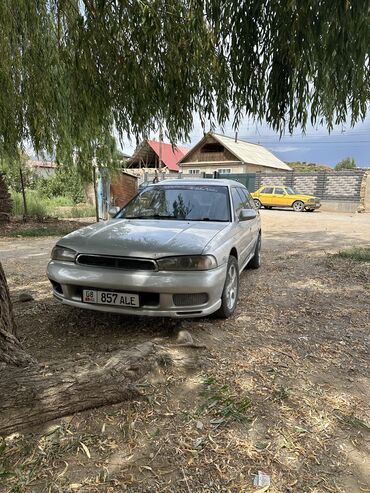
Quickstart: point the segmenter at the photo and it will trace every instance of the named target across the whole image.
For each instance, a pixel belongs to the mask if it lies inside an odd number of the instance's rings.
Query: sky
[[[349,124],[336,127],[330,134],[324,127],[317,127],[307,126],[306,135],[302,135],[301,131],[297,131],[292,135],[284,136],[280,139],[278,134],[272,130],[264,123],[258,125],[245,119],[238,129],[238,138],[251,142],[263,145],[285,162],[304,161],[333,166],[346,157],[353,157],[358,167],[370,167],[370,113],[363,122],[356,124],[353,128]],[[190,142],[181,143],[181,145],[192,147],[203,137],[203,131],[199,119],[195,116],[194,123],[194,128],[190,136]],[[228,122],[224,128],[217,127],[215,131],[232,137],[236,136],[232,126],[232,122]],[[135,145],[128,144],[123,146],[123,151],[131,155],[135,149]],[[158,134],[151,137],[158,139]]]

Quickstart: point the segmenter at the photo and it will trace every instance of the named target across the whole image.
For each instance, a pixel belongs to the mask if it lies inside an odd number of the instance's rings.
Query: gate
[[[237,181],[244,185],[248,190],[250,192],[254,192],[258,187],[256,181],[256,173],[246,173],[228,174],[224,174],[216,173],[218,174],[217,175],[213,177],[220,179],[228,179]]]

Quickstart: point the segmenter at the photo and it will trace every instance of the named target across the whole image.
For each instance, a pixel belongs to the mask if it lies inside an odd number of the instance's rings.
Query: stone
[[[18,301],[23,302],[25,302],[34,301],[34,297],[31,294],[27,293],[21,293],[18,298]]]

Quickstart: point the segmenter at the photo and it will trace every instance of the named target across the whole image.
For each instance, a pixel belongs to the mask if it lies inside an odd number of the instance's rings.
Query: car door
[[[273,199],[273,203],[272,205],[280,207],[286,207],[286,195],[285,191],[283,187],[274,187]]]
[[[260,201],[262,205],[272,205],[273,191],[273,187],[265,187],[263,188],[262,188],[259,194],[258,198]]]
[[[243,201],[243,208],[248,209],[255,210],[257,215],[255,219],[248,221],[250,224],[250,229],[252,238],[251,239],[251,248],[249,254],[254,253],[255,246],[258,236],[260,229],[259,210],[256,209],[253,199],[249,192],[246,188],[238,188],[239,193],[242,197]]]
[[[237,230],[236,234],[237,238],[236,245],[238,252],[238,257],[239,267],[241,268],[245,263],[250,254],[253,247],[252,225],[251,223],[256,221],[256,219],[251,220],[247,221],[239,221],[239,216],[240,212],[244,207],[245,203],[245,199],[239,191],[239,187],[232,187],[231,192],[235,219]]]

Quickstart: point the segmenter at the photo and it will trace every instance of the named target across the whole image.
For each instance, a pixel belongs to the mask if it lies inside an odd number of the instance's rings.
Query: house
[[[163,172],[168,173],[176,173],[179,171],[178,162],[189,150],[189,148],[181,147],[174,147],[170,144],[165,143],[154,140],[145,140],[137,147],[133,155],[127,162],[127,168],[129,169],[130,173],[141,176],[144,172],[152,173],[159,169]]]
[[[264,172],[285,171],[291,171],[290,167],[261,145],[251,143],[235,138],[236,139],[211,132],[207,134],[184,156],[179,160],[178,165],[181,171],[185,174],[195,174],[204,173],[211,174],[218,172],[223,174],[232,173],[242,173],[264,171]]]
[[[27,166],[33,171],[36,176],[43,178],[49,178],[55,175],[57,165],[55,162],[42,160],[33,160],[29,159],[27,162]]]

